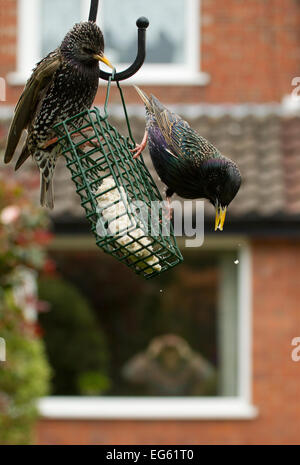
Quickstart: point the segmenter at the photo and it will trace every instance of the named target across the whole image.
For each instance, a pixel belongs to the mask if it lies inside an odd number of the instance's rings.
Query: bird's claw
[[[97,142],[98,142],[97,138],[96,138],[86,141],[79,145],[79,147],[83,147],[88,146],[94,147]],[[42,147],[43,150],[45,150],[50,146],[58,142],[58,137],[55,137],[51,139],[47,141],[46,141]],[[82,132],[83,133],[90,131],[92,128],[93,130],[92,126],[88,126],[87,128],[82,129],[78,132],[72,134],[72,138],[75,137],[82,136]],[[103,137],[100,137],[100,140],[103,140]]]
[[[81,142],[83,143],[78,143],[78,147],[82,148],[81,149],[87,146],[91,147],[95,147],[95,145],[99,147],[98,140],[97,138],[93,138],[93,139],[88,140]],[[81,136],[83,138],[82,133],[86,133],[92,130],[93,132],[93,127],[91,126],[89,126],[77,132],[72,134],[72,138],[75,137]],[[103,141],[104,139],[101,135],[100,137],[100,141]]]
[[[133,159],[135,159],[139,157],[145,148],[146,144],[145,145],[141,144],[137,144],[135,148],[130,150],[131,153],[134,153]]]
[[[164,214],[164,218],[168,221],[171,221],[173,218],[173,209],[169,206],[168,205],[167,210]]]
[[[136,146],[135,148],[130,150],[131,153],[134,153],[133,159],[134,159],[138,158],[146,147],[148,138],[148,133],[149,132],[145,131],[141,144],[136,144]]]
[[[170,222],[173,218],[173,215],[174,211],[172,207],[171,208],[171,203],[169,198],[167,198],[167,202],[164,202],[164,210],[163,215],[165,219],[165,220]],[[162,223],[162,220],[161,220],[158,222]]]
[[[100,146],[98,142],[98,139],[96,138],[93,139],[85,141],[78,145],[81,149],[87,146],[90,147],[95,147],[95,145],[99,147]],[[103,140],[102,136],[100,139],[101,140]]]

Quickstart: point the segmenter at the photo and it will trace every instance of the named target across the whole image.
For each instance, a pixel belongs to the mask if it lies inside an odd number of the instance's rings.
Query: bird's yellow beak
[[[218,228],[221,231],[223,231],[223,227],[225,220],[226,213],[227,207],[216,206],[215,226],[215,232]]]
[[[110,61],[103,55],[102,56],[97,54],[94,54],[93,57],[95,59],[102,62],[112,69],[114,69],[114,68]]]

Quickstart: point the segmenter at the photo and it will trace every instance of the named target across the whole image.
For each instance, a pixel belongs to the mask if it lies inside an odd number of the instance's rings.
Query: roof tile
[[[242,173],[243,181],[240,191],[230,206],[230,212],[232,216],[239,217],[252,213],[264,217],[268,217],[280,213],[295,215],[300,215],[300,117],[284,118],[278,115],[273,114],[262,117],[248,115],[242,118],[227,115],[217,118],[201,116],[189,121],[192,127],[209,140],[225,155],[237,162]],[[52,214],[56,219],[61,218],[65,215],[79,218],[83,217],[84,213],[64,161],[60,159],[56,168],[54,185],[55,189],[55,209]],[[135,138],[138,142],[142,139],[145,123],[142,117],[132,116],[131,124]],[[144,153],[145,160],[163,196],[165,190],[153,167],[147,149]],[[118,128],[121,133],[127,134],[125,121],[113,117],[110,122]],[[28,165],[18,175],[21,179],[32,176],[32,165]],[[205,208],[209,214],[213,213],[213,209]]]

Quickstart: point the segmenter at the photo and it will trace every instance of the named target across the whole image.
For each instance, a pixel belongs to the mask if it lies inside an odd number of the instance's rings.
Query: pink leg
[[[87,146],[92,147],[93,147],[98,144],[98,140],[99,139],[96,138],[92,139],[88,141],[82,142],[82,144],[79,144],[78,147],[83,148]],[[103,140],[103,138],[101,135],[100,140]]]
[[[58,141],[58,137],[54,137],[46,142],[45,143],[42,148],[42,149],[46,149],[50,146]],[[93,127],[91,126],[88,127],[83,129],[82,128],[81,132],[77,132],[72,134],[72,137],[80,136],[82,132],[83,133],[87,132]],[[88,145],[92,145],[88,143],[97,140],[95,139],[92,140],[82,144]]]
[[[170,197],[166,197],[167,203],[167,211],[165,217],[166,219],[170,221],[173,217],[173,209],[171,207],[171,202]]]
[[[134,159],[138,158],[143,151],[146,147],[148,138],[148,132],[146,129],[141,144],[137,144],[135,148],[129,151],[132,153],[134,153],[133,159]]]
[[[46,149],[50,146],[58,141],[58,137],[55,137],[51,139],[46,142],[45,143],[42,147],[42,149]]]
[[[166,197],[167,202],[166,211],[163,215],[164,217],[167,221],[171,221],[173,217],[173,210],[170,205],[171,201],[169,197]],[[162,223],[162,220],[160,220],[160,223]]]
[[[94,147],[94,145],[97,145],[98,140],[99,139],[95,138],[88,141],[82,142],[82,144],[78,145],[78,147],[83,148],[87,146],[92,147]],[[81,135],[81,133],[84,133],[89,131],[94,128],[91,127],[93,126],[88,126],[80,131],[72,134],[72,139],[74,136],[76,137]],[[102,136],[101,135],[100,140],[104,140]]]

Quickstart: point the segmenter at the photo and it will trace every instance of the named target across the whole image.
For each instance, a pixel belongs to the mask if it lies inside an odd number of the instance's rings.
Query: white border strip
[[[238,345],[239,349],[238,368],[238,394],[248,403],[250,403],[252,396],[252,328],[252,271],[251,254],[248,246],[242,245],[239,252],[238,277],[238,306],[239,310],[238,315]]]
[[[45,418],[54,419],[149,419],[153,420],[157,419],[224,420],[254,419],[258,413],[257,409],[253,406],[236,398],[215,398],[197,399],[177,397],[167,398],[156,397],[150,398],[98,397],[47,397],[40,400],[38,405],[40,414]]]

